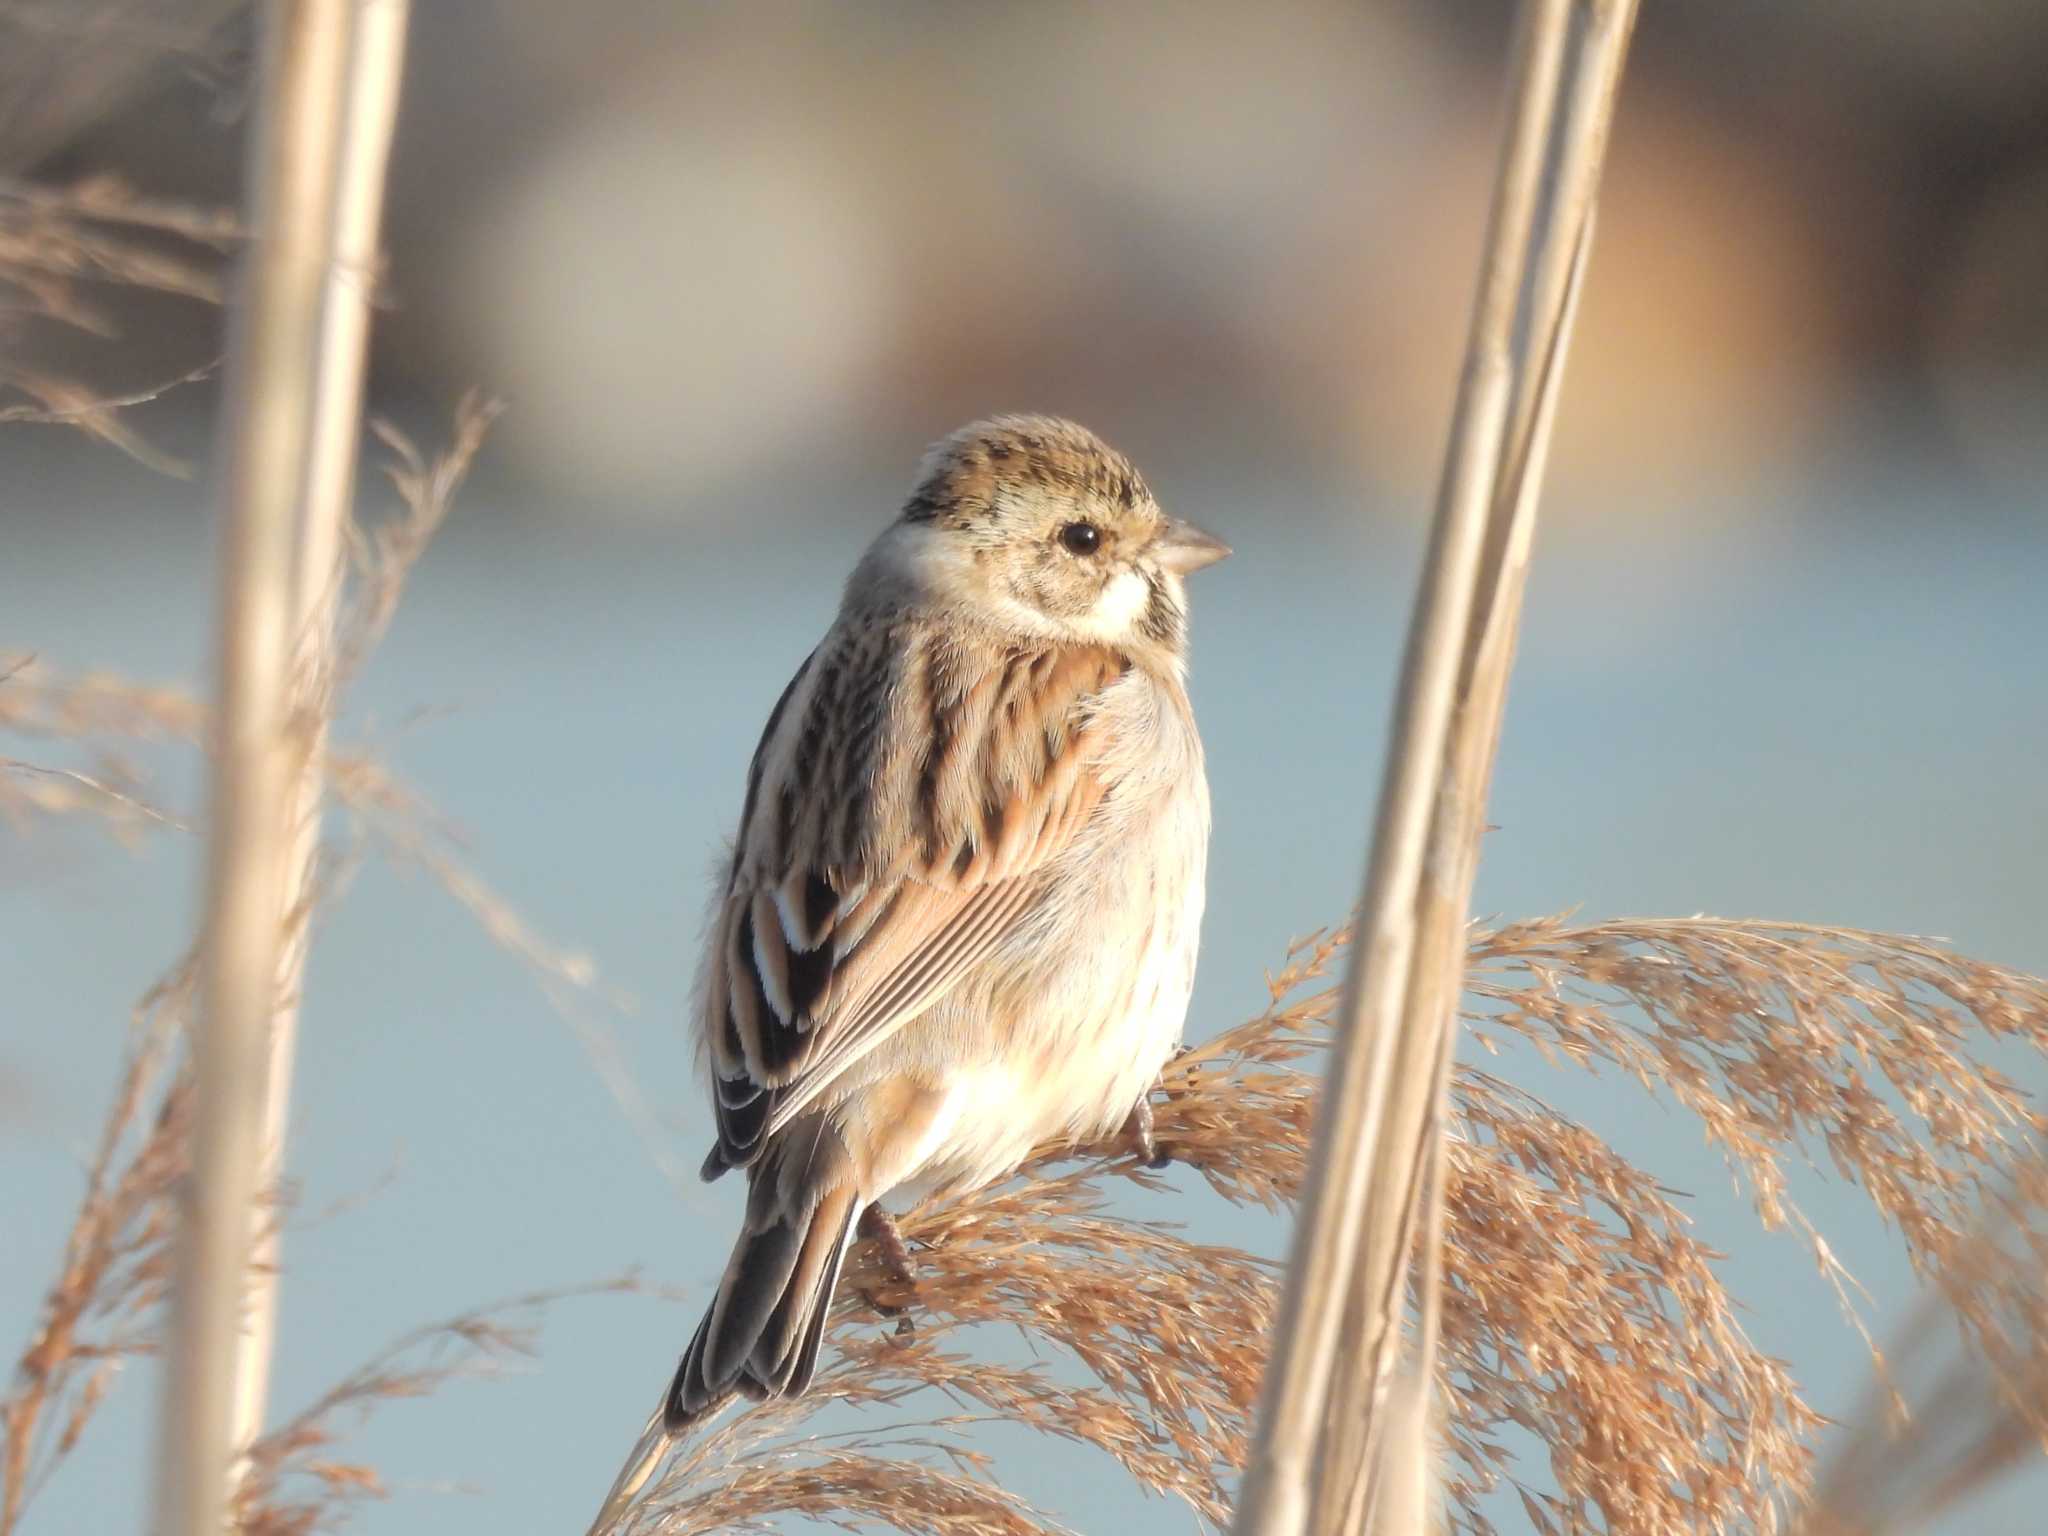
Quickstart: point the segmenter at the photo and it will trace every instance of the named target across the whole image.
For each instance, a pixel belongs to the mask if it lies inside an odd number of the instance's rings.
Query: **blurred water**
[[[2039,902],[2048,850],[2042,657],[2048,655],[2047,536],[2035,495],[1970,488],[1861,437],[1816,470],[1749,487],[1672,487],[1667,504],[1548,536],[1538,558],[1478,899],[1483,912],[1747,913],[1942,934],[1987,959],[2048,970]],[[562,1305],[530,1370],[385,1409],[336,1458],[373,1462],[399,1493],[363,1523],[390,1534],[579,1530],[662,1382],[726,1249],[738,1190],[671,1187],[538,990],[426,878],[371,862],[328,922],[312,962],[292,1154],[307,1212],[377,1185],[360,1208],[290,1233],[276,1402],[303,1405],[393,1334],[491,1298],[639,1266],[688,1302],[606,1298]],[[477,865],[544,934],[587,949],[640,1007],[619,1028],[633,1079],[665,1120],[677,1158],[692,1165],[709,1133],[681,1024],[706,876],[764,711],[830,615],[842,575],[895,498],[894,476],[832,486],[822,465],[793,468],[701,531],[531,516],[499,495],[472,495],[433,551],[351,710],[352,729],[470,831]],[[1232,538],[1240,553],[1196,583],[1195,699],[1210,749],[1216,816],[1210,915],[1191,1034],[1204,1036],[1254,1009],[1288,939],[1339,916],[1354,896],[1419,533],[1356,483],[1251,477],[1195,456],[1146,466],[1165,499]],[[190,839],[163,836],[131,855],[84,831],[0,832],[0,1074],[16,1078],[21,1109],[0,1114],[8,1241],[0,1247],[0,1322],[25,1330],[54,1258],[137,992],[184,942],[197,875]],[[210,572],[200,489],[91,469],[41,447],[0,518],[0,649],[31,645],[54,664],[184,681],[203,675]],[[1692,1124],[1611,1079],[1544,1087],[1689,1193],[1705,1240],[1726,1248],[1758,1342],[1792,1360],[1825,1410],[1847,1411],[1865,1361],[1795,1240],[1760,1238]],[[29,1527],[63,1533],[141,1529],[144,1440],[156,1385],[145,1368],[124,1385]],[[1184,1510],[1131,1495],[1114,1469],[1031,1443],[1004,1465],[1006,1479],[1087,1530],[1184,1531]],[[1795,1191],[1892,1320],[1911,1294],[1903,1261],[1840,1182],[1815,1176]],[[1206,1239],[1278,1246],[1277,1226],[1193,1194],[1175,1209]],[[2016,1533],[2039,1528],[2018,1487],[1950,1529]]]

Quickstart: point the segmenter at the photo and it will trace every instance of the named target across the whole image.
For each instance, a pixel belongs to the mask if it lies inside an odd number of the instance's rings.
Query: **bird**
[[[1123,1128],[1155,1164],[1148,1095],[1179,1046],[1192,991],[1203,909],[1210,808],[1203,753],[1187,692],[1188,576],[1232,553],[1223,540],[1163,511],[1131,461],[1081,425],[1050,416],[997,416],[960,429],[927,452],[907,501],[854,567],[835,620],[776,701],[748,770],[738,832],[717,876],[695,1009],[717,1127],[703,1178],[741,1169],[748,1183],[743,1224],[712,1301],[681,1359],[661,1411],[665,1431],[676,1435],[734,1399],[800,1396],[811,1384],[839,1271],[857,1234],[872,1233],[900,1278],[910,1279],[909,1254],[882,1200],[964,1192],[1008,1176],[1042,1143],[1100,1144]]]

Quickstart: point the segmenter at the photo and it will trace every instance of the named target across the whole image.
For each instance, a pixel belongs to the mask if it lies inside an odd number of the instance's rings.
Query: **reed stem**
[[[154,1525],[167,1536],[219,1536],[228,1518],[235,1458],[261,1425],[275,1308],[274,1223],[256,1219],[257,1202],[273,1188],[283,1140],[295,1002],[320,800],[314,765],[325,700],[302,685],[320,671],[332,611],[333,575],[359,434],[364,301],[388,147],[405,10],[390,0],[271,0],[261,17],[262,55],[248,176],[248,226],[253,232],[230,325],[228,400],[221,442],[220,621],[200,1007],[191,1042],[195,1105],[189,1167],[180,1185],[174,1295]]]
[[[1513,101],[1429,551],[1406,651],[1361,913],[1340,1003],[1334,1056],[1322,1103],[1264,1390],[1259,1428],[1235,1518],[1237,1536],[1330,1536],[1376,1529],[1379,1487],[1391,1478],[1412,1487],[1416,1471],[1380,1465],[1416,1230],[1440,1230],[1438,1162],[1469,899],[1533,528],[1537,488],[1619,75],[1634,14],[1634,0],[1529,0],[1518,28]],[[1413,1412],[1427,1412],[1433,1301],[1424,1300],[1423,1356],[1414,1362]]]

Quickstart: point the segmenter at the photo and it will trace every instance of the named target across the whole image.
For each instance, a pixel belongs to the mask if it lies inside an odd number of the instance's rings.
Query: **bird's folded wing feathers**
[[[1101,692],[1130,668],[1127,660],[1105,647],[977,648],[913,630],[891,633],[884,643],[823,645],[785,695],[757,753],[728,893],[719,916],[705,1004],[720,1138],[717,1161],[741,1167],[853,1064],[935,1003],[1014,932],[1045,893],[1047,868],[1087,823],[1105,794],[1096,709]]]

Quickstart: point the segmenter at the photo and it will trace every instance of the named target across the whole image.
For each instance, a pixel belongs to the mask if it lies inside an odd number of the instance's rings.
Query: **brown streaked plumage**
[[[1107,1135],[1133,1111],[1178,1039],[1192,981],[1209,816],[1200,747],[1186,698],[1184,575],[1228,553],[1216,539],[1164,516],[1130,463],[1079,426],[1051,419],[1013,416],[966,428],[933,451],[900,519],[878,538],[850,579],[838,620],[777,701],[750,769],[741,824],[709,935],[700,1018],[719,1134],[704,1176],[745,1168],[750,1184],[744,1227],[713,1304],[681,1362],[664,1409],[671,1430],[696,1421],[730,1396],[800,1393],[814,1372],[825,1313],[856,1223],[889,1191],[972,1186],[1007,1174],[1040,1139]]]

